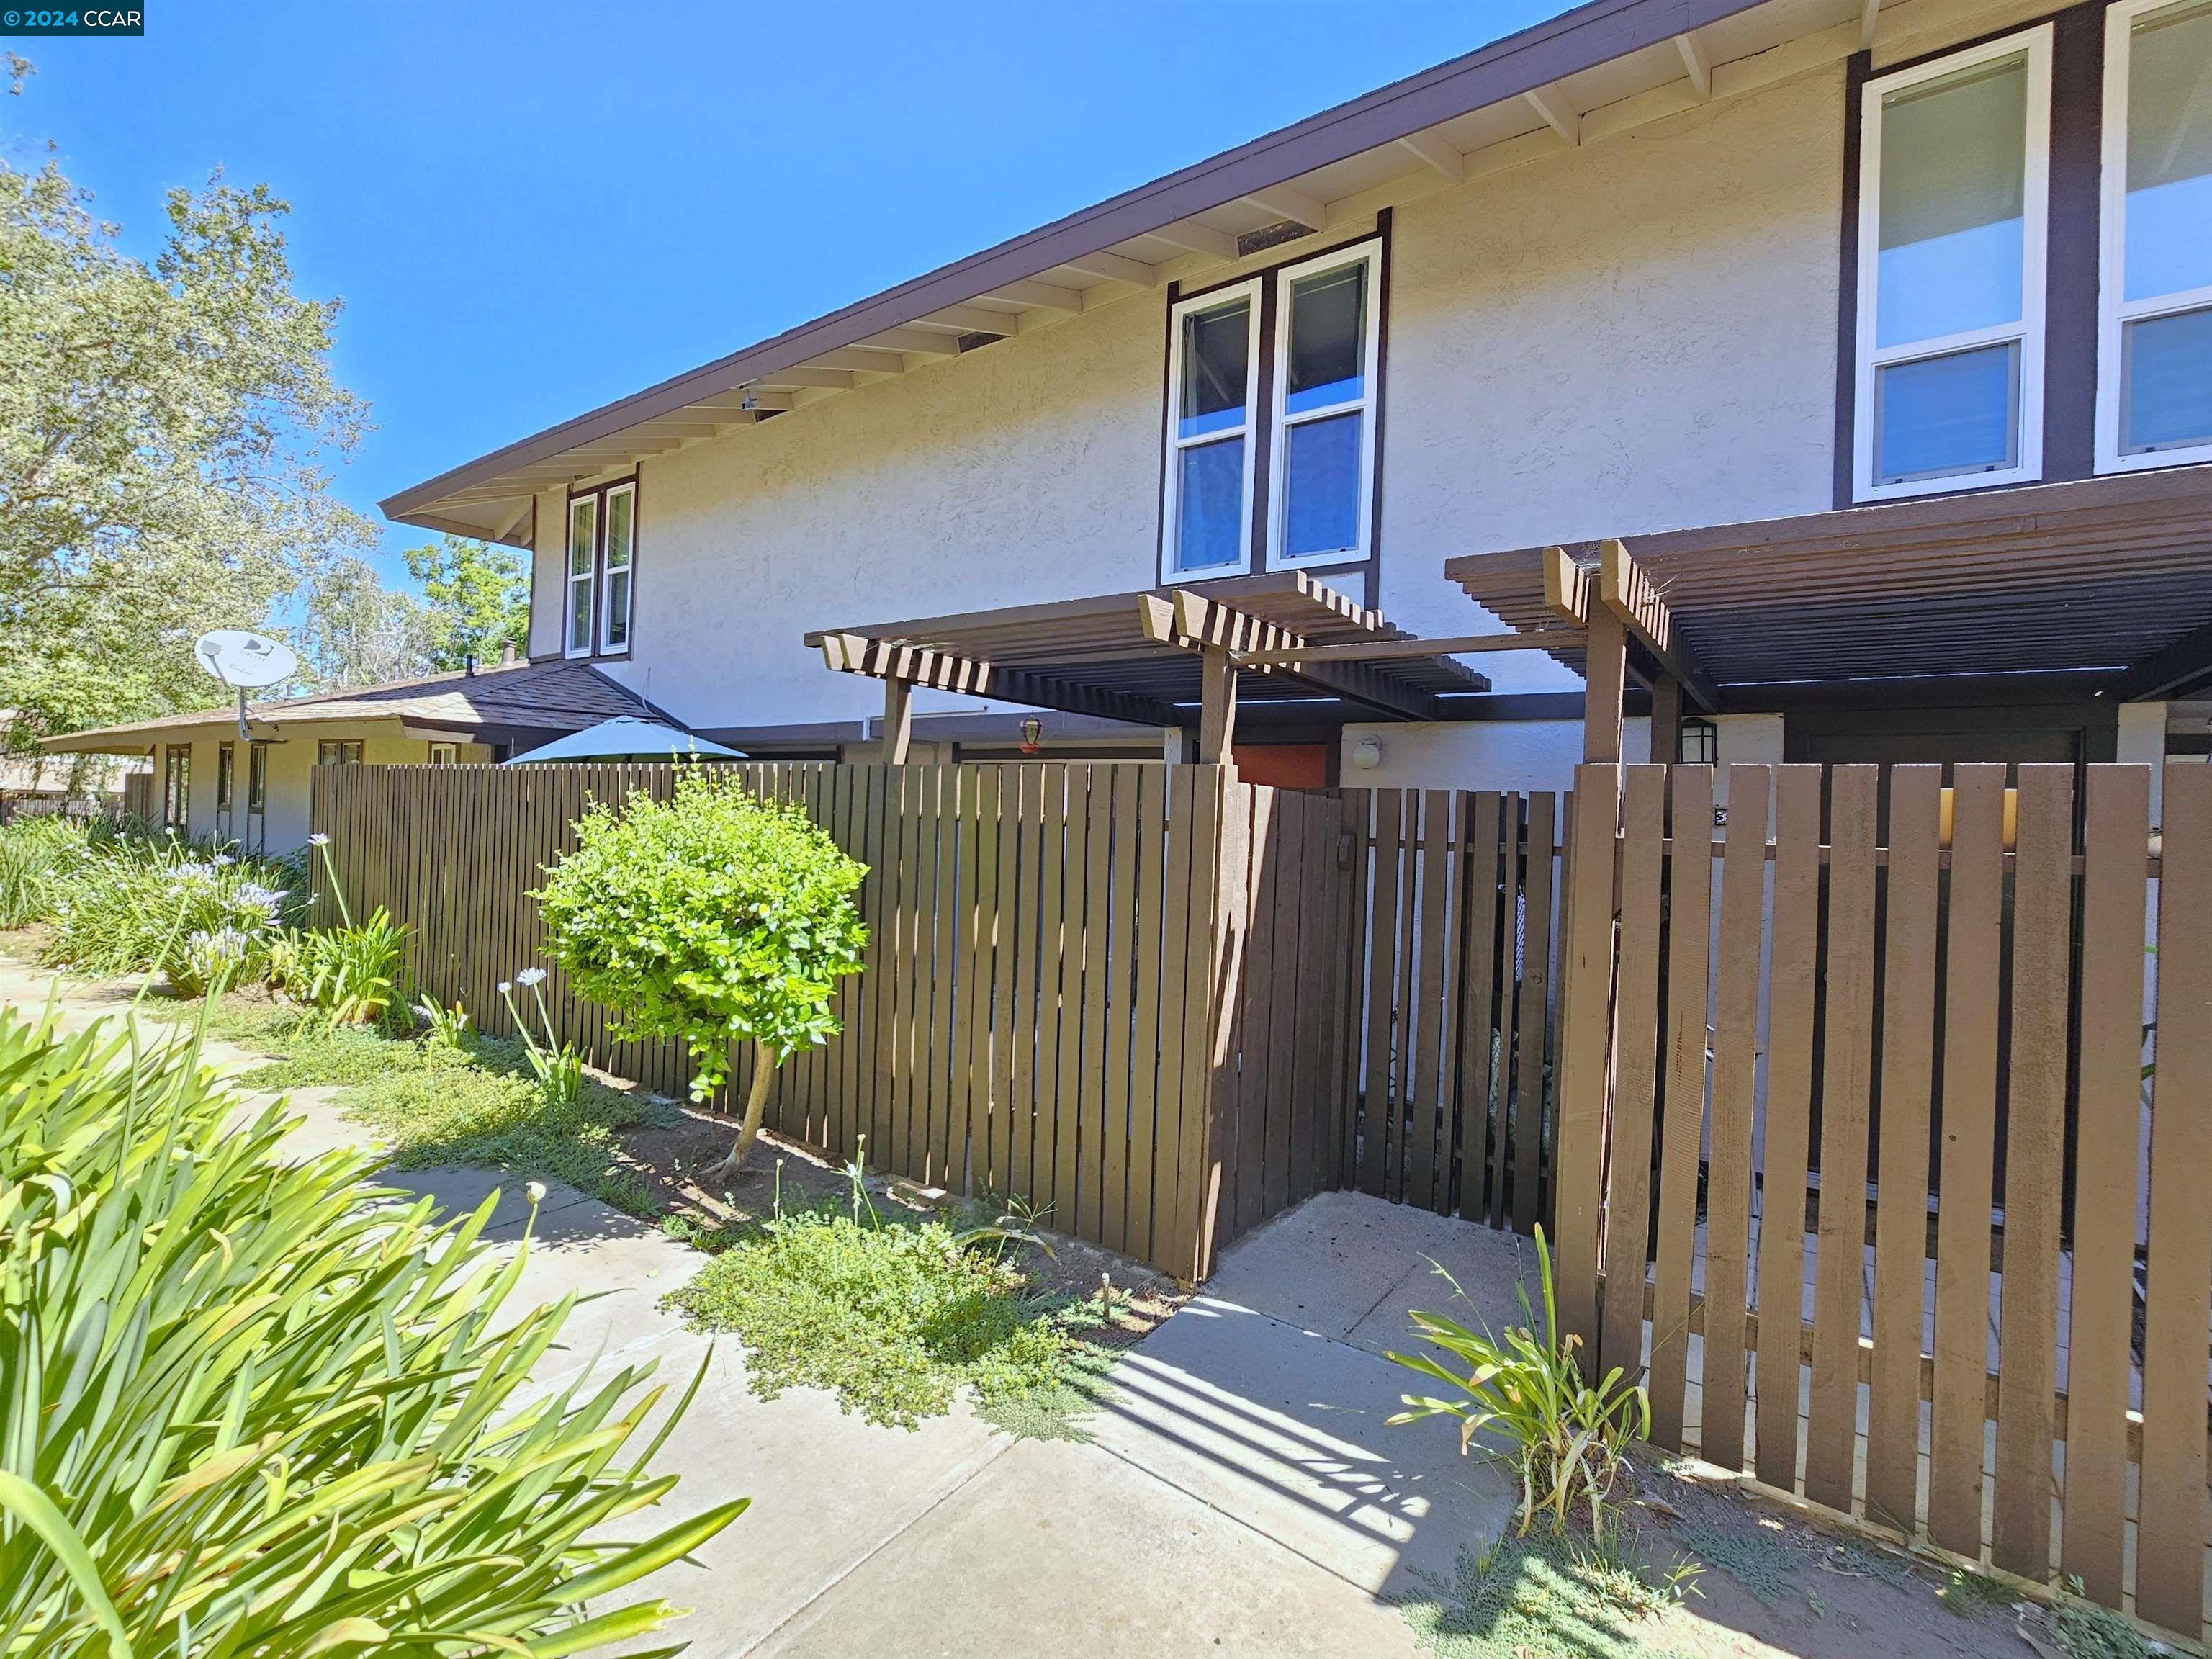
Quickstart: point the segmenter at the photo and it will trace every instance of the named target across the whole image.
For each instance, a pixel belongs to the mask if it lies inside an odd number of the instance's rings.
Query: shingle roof
[[[395,718],[445,727],[483,726],[567,732],[624,714],[667,720],[667,714],[588,662],[556,659],[481,668],[249,705],[251,720],[268,725]],[[225,723],[235,719],[230,708],[216,708],[48,738],[45,746],[52,750],[98,750],[118,742],[149,741],[161,732]]]

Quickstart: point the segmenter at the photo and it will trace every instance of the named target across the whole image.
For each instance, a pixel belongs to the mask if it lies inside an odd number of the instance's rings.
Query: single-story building
[[[269,853],[294,852],[307,842],[313,769],[320,765],[496,763],[619,714],[666,719],[660,710],[589,663],[556,660],[511,663],[247,706],[244,744],[235,708],[219,707],[55,738],[43,744],[48,751],[150,757],[155,767],[152,808],[162,823],[183,835]]]

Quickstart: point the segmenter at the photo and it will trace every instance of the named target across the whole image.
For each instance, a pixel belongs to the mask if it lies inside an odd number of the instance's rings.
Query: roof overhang
[[[1146,591],[812,632],[805,636],[835,671],[1140,726],[1181,728],[1198,723],[1202,697],[1201,658],[1209,647],[1226,652],[1236,665],[1240,703],[1306,720],[1428,720],[1472,718],[1489,681],[1451,658],[1423,650],[1423,642],[1300,571],[1224,580],[1197,588]],[[1389,652],[1380,659],[1259,662],[1256,656],[1366,645]]]
[[[1638,604],[1706,682],[1713,707],[1765,709],[1817,685],[1831,698],[1850,687],[1892,702],[1905,686],[1942,702],[1944,683],[2134,699],[2179,696],[2212,679],[2212,465],[2106,477],[1586,544],[1462,556],[1444,567],[1468,595],[1522,634],[1562,627],[1578,605]],[[1659,661],[1630,622],[1631,665],[1644,678],[1677,669]],[[1586,667],[1579,641],[1565,641],[1551,653],[1579,673]]]
[[[628,469],[642,458],[687,447],[1003,337],[1044,326],[1162,283],[1169,270],[1202,275],[1274,240],[1365,222],[1382,204],[1550,155],[1844,57],[1872,40],[1882,0],[1598,0],[527,437],[387,498],[380,506],[392,520],[454,533],[527,543],[535,492]]]

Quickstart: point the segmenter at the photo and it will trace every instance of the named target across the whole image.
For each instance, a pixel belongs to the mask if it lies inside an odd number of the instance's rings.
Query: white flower
[[[211,861],[217,867],[228,867],[237,861],[232,855],[226,854],[216,854]]]
[[[498,983],[496,988],[498,994],[503,997],[510,994],[512,988],[511,981],[501,981]]]
[[[308,845],[319,848],[327,846],[331,838],[326,833],[316,832],[308,836]]]
[[[516,976],[516,981],[526,987],[533,987],[541,982],[547,977],[546,970],[538,967],[532,967],[520,971]]]
[[[547,1188],[542,1182],[533,1181],[526,1183],[525,1190],[527,1199],[533,1206],[542,1204],[546,1195]]]

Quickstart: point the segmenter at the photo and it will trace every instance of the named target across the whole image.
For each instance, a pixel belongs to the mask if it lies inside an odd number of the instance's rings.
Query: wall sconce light
[[[1024,755],[1034,756],[1042,751],[1043,722],[1036,715],[1024,718],[1020,726],[1020,750]]]
[[[1370,735],[1359,738],[1352,748],[1350,758],[1353,767],[1364,770],[1371,770],[1379,767],[1387,757],[1387,747],[1379,737]]]

